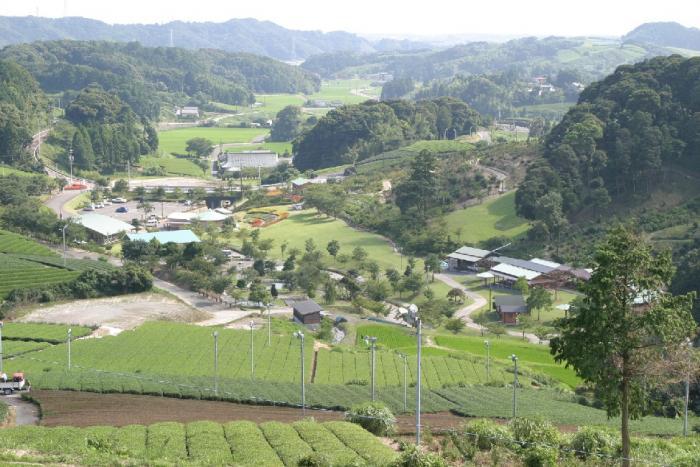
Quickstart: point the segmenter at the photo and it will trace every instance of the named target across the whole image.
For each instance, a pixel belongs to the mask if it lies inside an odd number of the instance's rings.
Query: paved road
[[[15,413],[15,426],[30,425],[38,425],[40,420],[38,407],[34,403],[22,400],[20,394],[14,394],[9,396],[3,396],[2,401],[10,406],[14,407]]]
[[[457,288],[463,291],[473,302],[473,303],[461,308],[455,312],[455,316],[464,320],[467,327],[481,331],[481,326],[474,322],[471,316],[472,313],[479,310],[487,305],[487,300],[480,295],[470,290],[450,276],[446,274],[435,274],[436,278],[452,288]],[[541,341],[533,334],[525,332],[524,337],[531,343],[537,344]],[[522,338],[522,332],[512,330],[508,330],[506,334],[513,336]]]
[[[74,190],[69,191],[64,191],[57,194],[48,199],[45,203],[45,205],[55,212],[60,218],[67,218],[71,217],[75,214],[64,209],[64,205],[74,198],[80,195],[84,191]]]

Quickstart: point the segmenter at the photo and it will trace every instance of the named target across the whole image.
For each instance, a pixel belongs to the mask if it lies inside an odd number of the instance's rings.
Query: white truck
[[[5,395],[9,395],[16,391],[28,391],[30,387],[26,381],[23,373],[14,373],[11,379],[7,379],[7,381],[0,380],[0,391]]]

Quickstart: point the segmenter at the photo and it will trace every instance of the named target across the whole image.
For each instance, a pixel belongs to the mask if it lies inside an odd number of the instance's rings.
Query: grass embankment
[[[460,242],[470,244],[477,244],[494,237],[516,238],[525,234],[530,227],[528,221],[517,216],[515,209],[515,192],[510,192],[500,197],[487,200],[480,204],[451,212],[446,217],[449,232],[459,232],[458,238]]]

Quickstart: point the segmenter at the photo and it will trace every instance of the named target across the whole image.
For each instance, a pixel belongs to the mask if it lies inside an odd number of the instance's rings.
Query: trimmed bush
[[[351,422],[360,425],[368,431],[378,436],[384,436],[393,432],[396,420],[389,408],[385,404],[378,402],[370,402],[353,406],[346,416],[346,419]]]

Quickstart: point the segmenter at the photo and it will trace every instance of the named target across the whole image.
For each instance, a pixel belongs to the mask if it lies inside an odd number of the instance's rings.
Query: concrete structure
[[[528,307],[522,295],[503,295],[495,297],[494,302],[496,311],[497,311],[503,323],[512,325],[517,324],[517,318],[520,313],[528,313]]]
[[[250,150],[252,151],[229,152],[225,152],[219,155],[218,159],[219,163],[220,171],[226,174],[231,174],[236,172],[240,172],[242,168],[271,168],[277,166],[279,159],[277,152],[265,150]]]
[[[201,241],[195,233],[190,230],[178,230],[176,231],[163,231],[148,233],[135,233],[127,234],[128,238],[133,241],[141,241],[148,242],[155,239],[162,244],[171,243],[181,244],[196,243]]]
[[[310,299],[296,302],[292,304],[294,319],[304,325],[312,325],[319,324],[321,320],[322,307],[314,301]]]
[[[73,218],[76,223],[81,225],[87,229],[92,237],[101,242],[106,244],[118,240],[124,232],[132,232],[136,229],[132,225],[117,219],[105,215],[94,213],[86,213]]]
[[[451,270],[458,271],[463,271],[468,270],[473,271],[477,271],[480,263],[492,254],[492,251],[466,246],[464,246],[447,256],[450,271]]]

